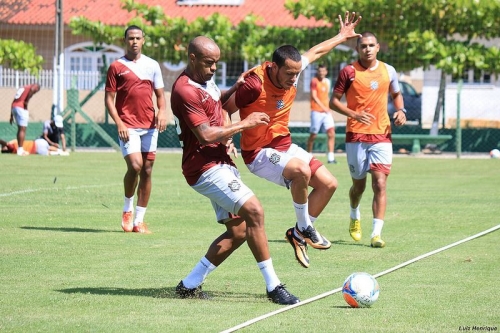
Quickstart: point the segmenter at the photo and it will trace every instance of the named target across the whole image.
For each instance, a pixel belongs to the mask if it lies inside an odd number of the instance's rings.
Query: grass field
[[[159,152],[154,170],[154,186],[146,218],[153,235],[124,234],[119,226],[124,195],[122,181],[126,166],[119,153],[77,153],[67,157],[57,157],[0,155],[1,176],[0,199],[0,332],[219,332],[281,308],[265,299],[265,285],[246,244],[209,276],[203,288],[213,297],[210,301],[176,299],[174,292],[175,286],[204,254],[208,245],[224,229],[217,225],[209,202],[189,188],[180,171],[180,154]],[[369,235],[371,231],[371,191],[366,192],[361,205],[364,236],[360,243],[353,242],[348,233],[348,191],[350,184],[345,157],[339,156],[339,165],[326,165],[340,181],[338,191],[317,222],[316,227],[333,242],[329,251],[308,250],[312,266],[305,270],[295,260],[290,245],[284,241],[284,231],[295,223],[289,191],[252,176],[239,159],[238,164],[244,180],[260,198],[266,212],[266,227],[275,269],[290,291],[304,300],[340,287],[350,272],[363,271],[375,274],[414,258],[500,224],[500,160],[396,157],[388,185],[388,207],[383,237],[388,245],[383,249],[369,248]],[[379,301],[370,309],[350,309],[338,293],[263,320],[241,330],[247,332],[455,332],[477,328],[500,330],[499,284],[500,270],[500,231],[496,231],[396,270],[378,278],[381,289]]]

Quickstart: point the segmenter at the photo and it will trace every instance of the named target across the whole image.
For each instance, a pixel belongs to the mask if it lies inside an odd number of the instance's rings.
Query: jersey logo
[[[276,104],[277,109],[279,110],[283,108],[284,108],[285,104],[283,100],[281,99],[282,100],[278,100]]]
[[[280,155],[276,153],[274,153],[270,156],[269,161],[274,164],[275,164],[275,165],[279,163],[280,159]]]
[[[379,87],[379,85],[378,81],[372,81],[371,80],[370,85],[371,90],[377,90]]]
[[[239,180],[232,180],[229,184],[228,182],[228,186],[231,191],[234,192],[238,191],[241,187],[241,184],[237,181]]]

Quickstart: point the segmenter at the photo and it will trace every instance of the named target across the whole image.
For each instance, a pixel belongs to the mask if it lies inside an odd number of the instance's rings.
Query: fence
[[[0,65],[0,87],[9,87],[16,88],[36,82],[40,84],[41,88],[53,89],[54,85],[54,76],[55,74],[53,70],[41,70],[38,76],[33,75],[26,71],[21,71],[8,68],[4,68]],[[63,71],[65,88],[64,89],[76,88],[80,90],[93,90],[103,78],[101,71]]]
[[[463,152],[488,153],[491,149],[500,148],[500,126],[498,110],[498,103],[491,103],[489,96],[500,94],[500,87],[496,84],[478,86],[473,84],[464,86],[461,105],[462,113],[460,123],[463,133],[459,136],[461,144],[457,144],[456,140],[457,112],[457,87],[452,83],[447,86],[445,111],[440,122],[441,126],[439,134],[453,135],[453,139],[438,146],[438,151],[455,152],[458,146]],[[16,88],[30,83],[37,82],[45,89],[52,90],[54,85],[54,70],[42,70],[37,77],[27,72],[0,67],[0,87],[9,88]],[[430,129],[426,125],[433,116],[435,101],[437,97],[436,81],[426,79],[423,91],[421,109],[423,126],[416,126],[412,125],[394,129],[394,133],[401,134],[428,134]],[[80,91],[93,91],[103,78],[102,73],[98,71],[70,71],[64,73],[65,90],[76,88]],[[70,136],[69,145],[73,145],[72,139],[77,147],[110,147],[87,121],[76,123],[74,140]],[[159,148],[178,148],[179,144],[174,128],[170,127],[165,134],[159,135]],[[308,102],[303,100],[295,103],[301,106],[304,116],[301,120],[302,126],[292,128],[292,132],[307,133],[308,113]],[[116,129],[113,123],[108,123],[107,119],[103,120],[101,115],[101,119],[94,119],[111,137],[116,138]],[[0,125],[1,138],[15,138],[15,127],[6,123]],[[29,126],[27,137],[37,137],[42,133],[32,132],[40,126]],[[105,114],[102,98],[99,98],[99,115]],[[402,146],[394,145],[396,150],[402,149],[411,150],[411,146]],[[345,129],[339,121],[337,132],[342,133]],[[321,145],[316,145],[315,150],[322,149]],[[343,145],[338,145],[336,149],[344,149]],[[72,128],[68,125],[67,132]],[[306,82],[305,75],[302,79]]]

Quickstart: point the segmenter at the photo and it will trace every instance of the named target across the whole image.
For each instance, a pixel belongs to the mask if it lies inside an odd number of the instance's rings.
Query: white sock
[[[374,217],[373,222],[373,230],[371,236],[371,238],[378,235],[379,237],[381,234],[381,233],[384,223],[384,221],[380,219],[375,219]]]
[[[136,206],[136,213],[134,221],[134,225],[136,225],[139,223],[144,222],[144,218],[146,211],[147,208],[146,207]]]
[[[352,208],[351,206],[350,211],[350,216],[352,219],[356,219],[359,220],[360,218],[360,213],[359,206],[355,208]]]
[[[186,278],[183,279],[183,283],[186,288],[191,289],[195,288],[199,286],[203,283],[205,279],[211,272],[217,268],[217,267],[210,263],[209,260],[205,258],[207,257],[203,257],[193,269]]]
[[[298,204],[294,202],[293,204],[295,211],[297,220],[297,224],[300,230],[306,229],[311,223],[308,212],[308,203],[302,204]]]
[[[270,259],[260,262],[257,263],[257,264],[265,280],[266,284],[267,291],[271,292],[272,291],[281,283],[275,272],[271,258],[268,258]]]
[[[23,155],[24,153],[24,149],[21,145],[21,147],[18,147],[17,151],[17,155]]]
[[[310,219],[312,225],[314,225],[315,220],[316,222],[317,217],[312,217],[314,216],[309,215],[309,219]]]
[[[335,152],[328,152],[327,157],[328,161],[332,161],[335,160],[334,153]]]
[[[124,199],[124,203],[123,212],[128,212],[133,211],[133,208],[134,196],[130,197],[132,198],[127,198],[125,195]]]

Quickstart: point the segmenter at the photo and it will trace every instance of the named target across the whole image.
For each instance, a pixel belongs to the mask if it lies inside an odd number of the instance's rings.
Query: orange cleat
[[[127,211],[129,212],[123,212],[122,217],[122,221],[121,225],[124,232],[132,232],[133,230],[133,212],[131,211]]]
[[[145,223],[143,222],[139,222],[138,224],[133,226],[133,230],[131,231],[138,233],[151,234],[152,232],[148,230],[148,229]]]

